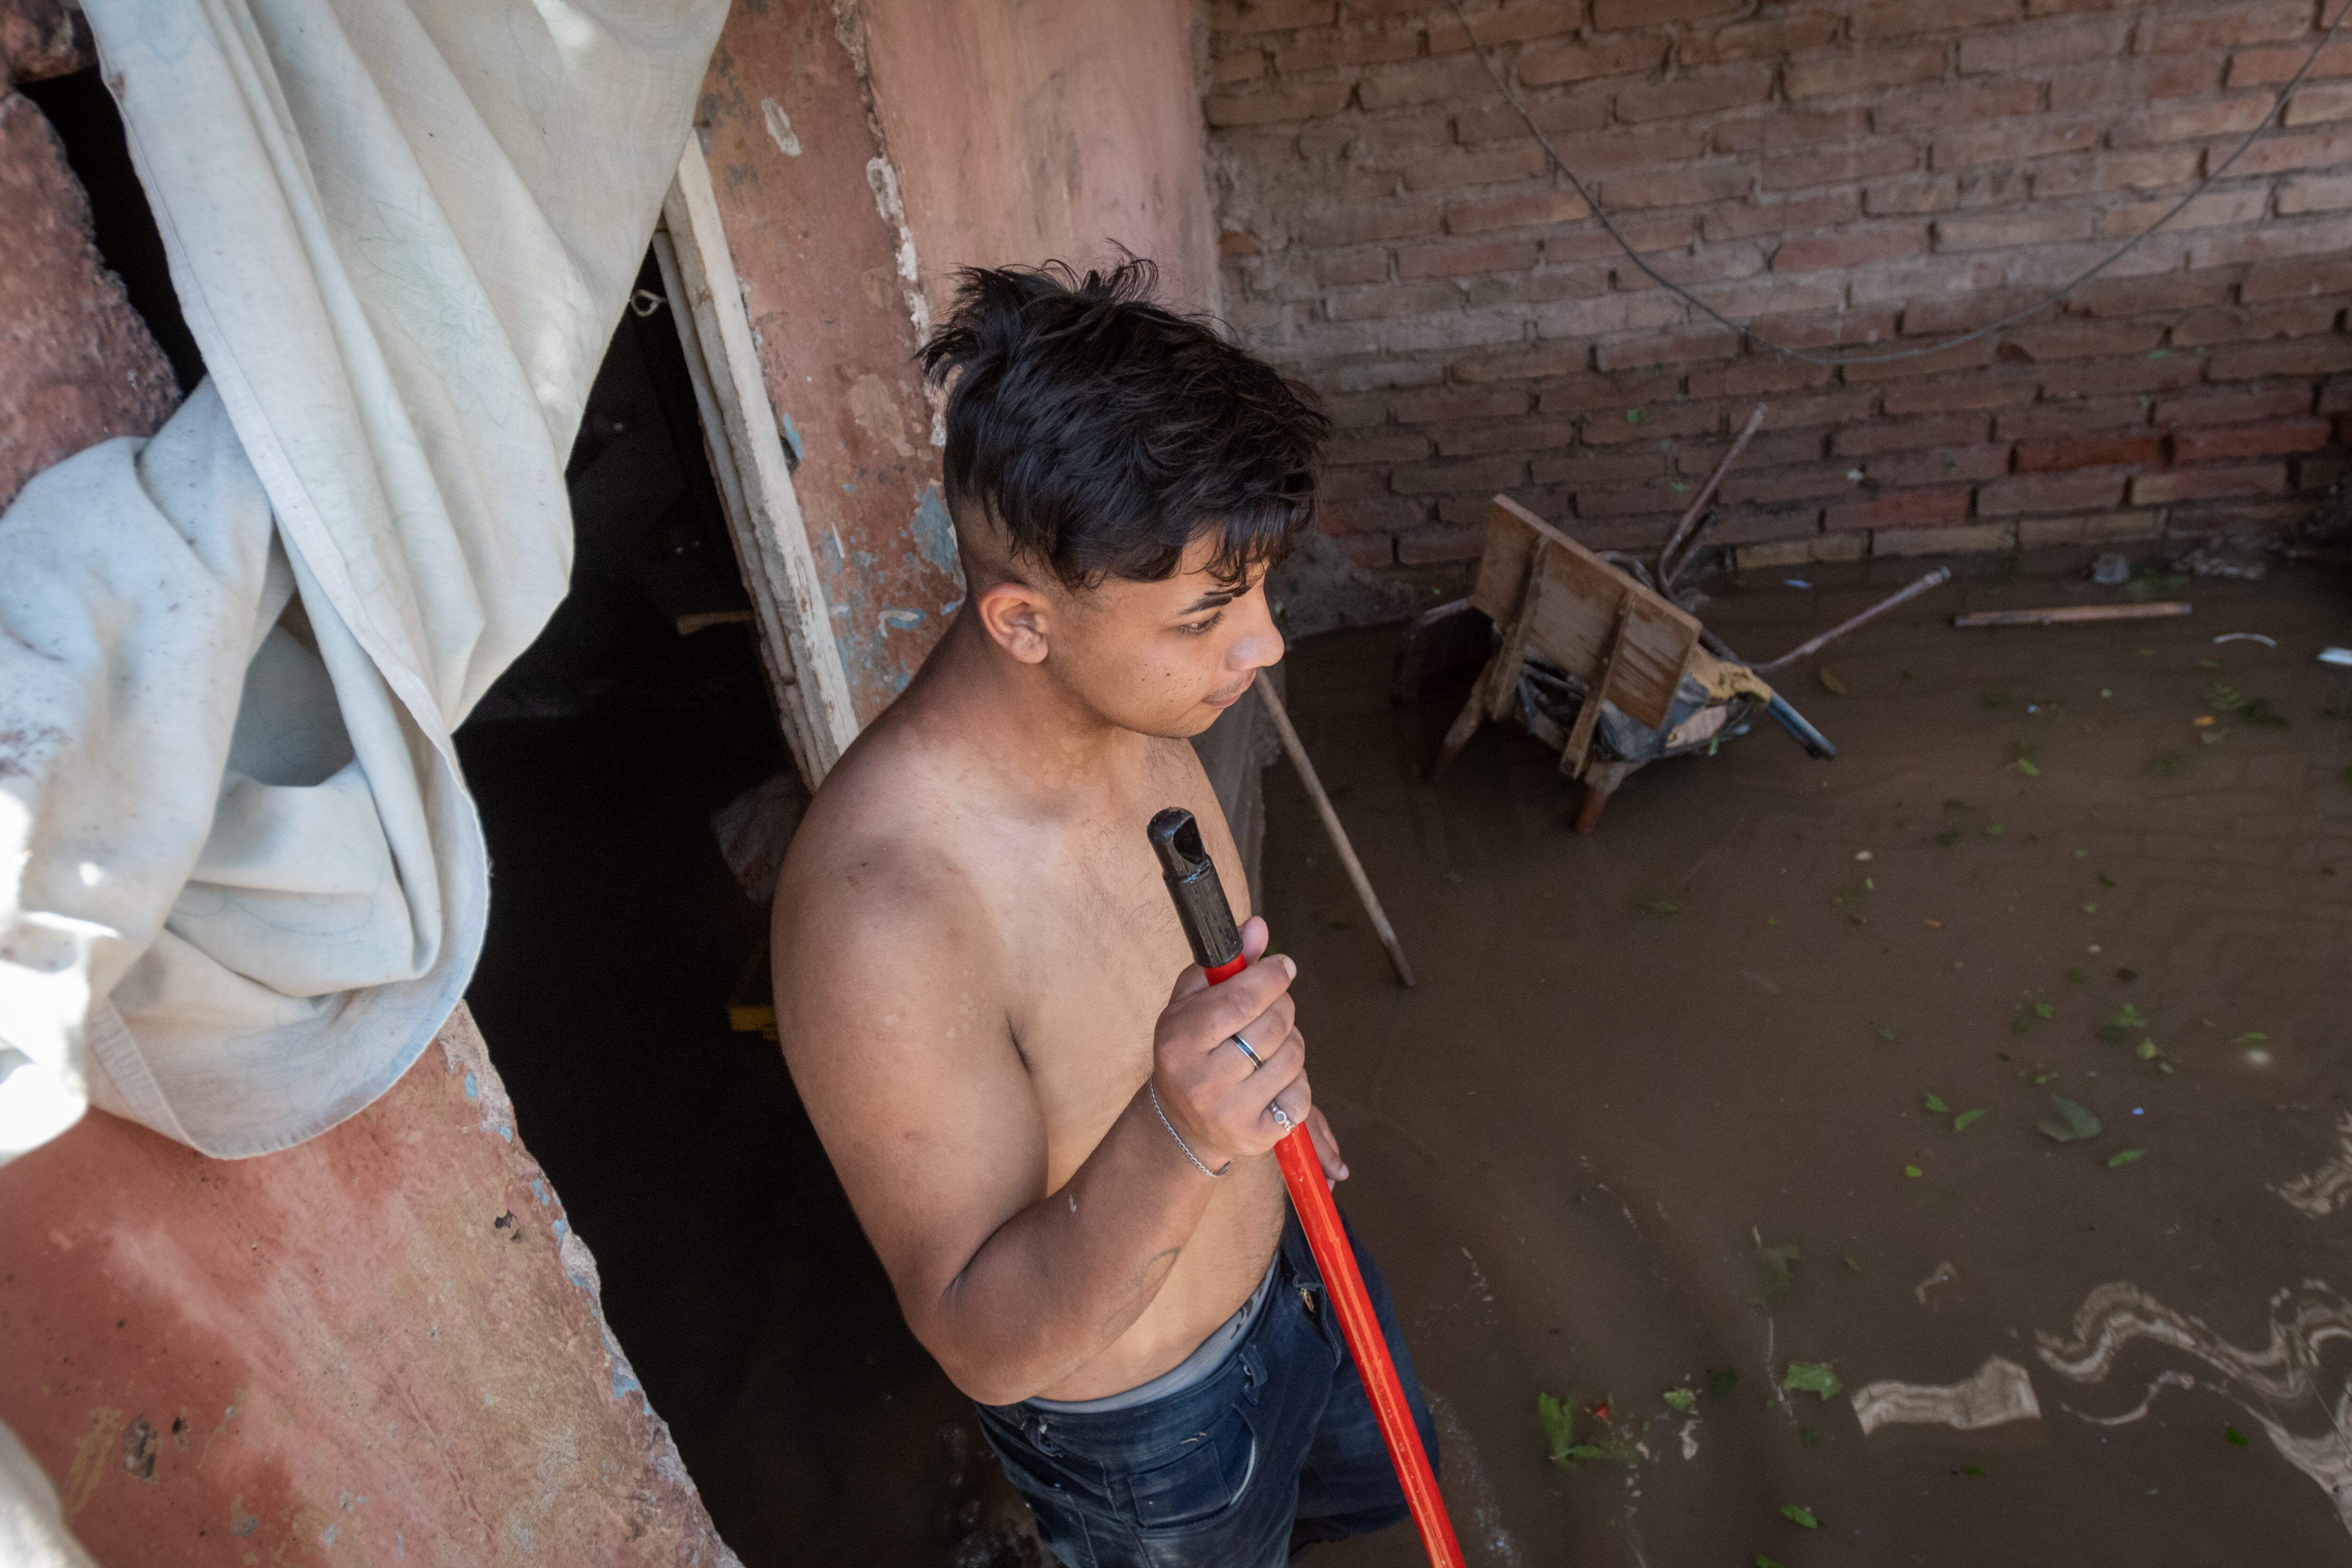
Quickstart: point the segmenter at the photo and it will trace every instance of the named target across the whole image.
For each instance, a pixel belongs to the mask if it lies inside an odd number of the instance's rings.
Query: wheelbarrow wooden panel
[[[1701,623],[1674,603],[1617,569],[1507,497],[1496,496],[1490,508],[1479,574],[1471,600],[1506,630],[1506,654],[1514,642],[1560,667],[1636,721],[1653,729],[1664,722],[1678,683],[1698,641]],[[1530,580],[1530,561],[1540,555],[1541,586]],[[1511,636],[1524,608],[1528,612],[1523,634]],[[1517,659],[1497,676],[1515,682]],[[1622,611],[1622,647],[1615,647]]]

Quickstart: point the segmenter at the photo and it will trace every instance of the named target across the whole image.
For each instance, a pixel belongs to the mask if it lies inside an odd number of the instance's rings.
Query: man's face
[[[1136,731],[1171,738],[1199,734],[1250,688],[1257,670],[1280,661],[1284,646],[1265,600],[1263,567],[1239,584],[1221,582],[1207,571],[1214,542],[1196,541],[1171,578],[1152,583],[1110,577],[1093,589],[1058,589],[1053,595],[1045,667],[1064,689],[1107,721]]]

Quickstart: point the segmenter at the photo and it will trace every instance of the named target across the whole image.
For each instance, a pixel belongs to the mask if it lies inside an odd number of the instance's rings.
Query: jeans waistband
[[[1264,1310],[1283,1271],[1283,1249],[1278,1246],[1258,1284],[1244,1304],[1174,1367],[1130,1389],[1092,1400],[1069,1402],[1034,1397],[1022,1403],[1029,1408],[1055,1414],[1099,1414],[1126,1410],[1180,1394],[1213,1377],[1238,1349]]]

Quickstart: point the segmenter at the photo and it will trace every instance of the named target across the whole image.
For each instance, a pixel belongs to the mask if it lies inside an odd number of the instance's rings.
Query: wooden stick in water
[[[1285,708],[1263,670],[1255,679],[1255,689],[1276,726],[1285,750],[1308,794],[1367,914],[1402,983],[1411,988],[1416,981],[1394,931],[1344,829]]]
[[[1970,613],[1954,617],[1955,627],[1973,627],[2086,623],[2178,616],[2193,613],[2189,602],[2164,601],[2132,604],[2093,605]]]

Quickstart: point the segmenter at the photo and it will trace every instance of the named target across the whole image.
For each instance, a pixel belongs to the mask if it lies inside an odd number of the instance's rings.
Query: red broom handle
[[[1312,1142],[1302,1121],[1278,1142],[1275,1149],[1289,1194],[1371,1405],[1404,1496],[1433,1568],[1464,1568],[1465,1561],[1445,1511],[1432,1468]],[[1241,973],[1246,961],[1238,957],[1203,972],[1213,985]]]

